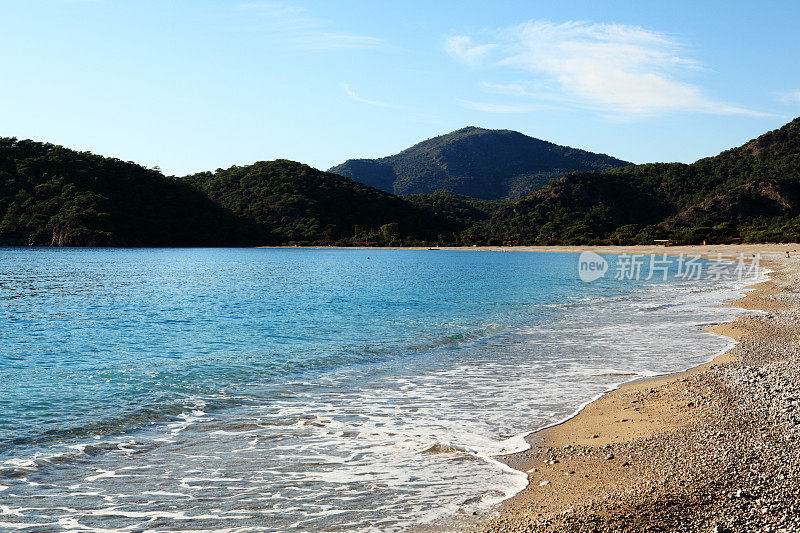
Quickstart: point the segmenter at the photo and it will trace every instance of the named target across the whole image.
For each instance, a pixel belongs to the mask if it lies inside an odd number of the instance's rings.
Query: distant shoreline
[[[259,246],[255,249],[294,249],[317,250],[375,250],[448,251],[487,251],[520,252],[575,253],[580,253],[588,251],[600,254],[651,254],[677,256],[681,254],[697,256],[712,259],[719,254],[727,255],[750,254],[760,253],[764,259],[768,258],[765,253],[774,258],[783,257],[787,252],[800,254],[800,243],[783,243],[779,244],[742,244],[708,245],[676,245],[672,246],[638,245],[599,245],[591,246],[569,245],[537,246],[493,246],[393,247],[347,246]]]

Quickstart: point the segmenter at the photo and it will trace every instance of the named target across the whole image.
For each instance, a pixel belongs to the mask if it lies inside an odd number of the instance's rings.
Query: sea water
[[[588,284],[578,278],[578,255],[522,252],[263,249],[0,249],[0,529],[34,531],[206,530],[211,531],[398,531],[447,516],[484,510],[524,488],[527,476],[500,464],[493,456],[524,449],[526,433],[569,416],[580,405],[621,382],[641,376],[680,370],[707,361],[730,341],[702,330],[705,325],[729,320],[741,310],[720,304],[737,296],[746,283],[740,280],[694,280],[615,276],[620,258],[607,255],[608,275]]]

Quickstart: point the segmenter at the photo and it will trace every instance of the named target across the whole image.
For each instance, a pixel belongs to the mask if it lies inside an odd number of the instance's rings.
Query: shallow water
[[[316,531],[391,530],[489,506],[525,487],[525,477],[490,458],[526,447],[522,437],[532,429],[562,419],[590,398],[631,377],[680,370],[707,360],[727,345],[727,339],[700,331],[703,324],[728,320],[741,310],[718,305],[738,295],[742,281],[640,281],[605,279],[583,284],[577,277],[577,255],[566,254],[442,251],[213,249],[0,249],[0,530],[144,530]]]

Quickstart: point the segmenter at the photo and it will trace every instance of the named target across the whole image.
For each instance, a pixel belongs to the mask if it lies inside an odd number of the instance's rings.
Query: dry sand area
[[[517,247],[512,250],[575,252],[591,249],[599,253],[676,254],[700,254],[712,258],[719,254],[761,254],[762,265],[772,270],[769,281],[757,285],[734,305],[762,311],[713,328],[715,332],[736,339],[739,344],[712,362],[682,373],[630,383],[601,397],[565,423],[529,435],[530,450],[502,458],[508,465],[528,473],[530,486],[477,525],[469,526],[481,531],[800,531],[800,290],[800,245],[736,245],[684,247]]]

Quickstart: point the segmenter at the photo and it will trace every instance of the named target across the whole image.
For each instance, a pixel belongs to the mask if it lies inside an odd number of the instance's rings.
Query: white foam
[[[194,498],[192,495],[184,493],[179,492],[159,491],[143,491],[142,494],[158,496],[182,497],[190,498],[190,499]]]
[[[54,497],[80,497],[85,510],[64,510],[74,528],[85,516],[167,521],[218,520],[221,525],[231,518],[267,517],[274,530],[335,528],[355,531],[390,530],[436,520],[446,515],[485,510],[526,487],[527,476],[497,460],[496,456],[526,450],[529,431],[563,422],[599,396],[629,380],[682,370],[706,361],[731,345],[732,341],[696,330],[699,323],[729,319],[741,311],[718,305],[742,292],[735,282],[716,290],[697,284],[676,284],[639,288],[629,294],[615,294],[601,302],[580,295],[565,305],[547,302],[549,320],[506,330],[472,345],[466,343],[420,360],[399,361],[394,367],[356,366],[280,385],[274,400],[226,411],[210,412],[204,402],[192,403],[192,410],[172,421],[125,438],[118,448],[89,459],[95,473],[64,478]],[[70,453],[84,454],[86,444],[70,444]],[[14,467],[35,468],[36,464],[17,458]],[[123,470],[135,467],[136,483],[131,484]],[[36,497],[51,497],[47,487],[36,487]],[[26,520],[42,522],[39,515]],[[269,397],[271,389],[257,397]]]
[[[21,508],[12,508],[6,505],[0,504],[0,515],[5,515],[21,517],[25,516],[22,511],[25,509]]]

